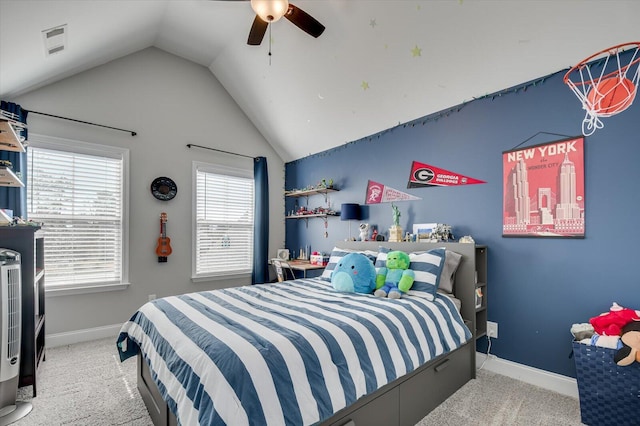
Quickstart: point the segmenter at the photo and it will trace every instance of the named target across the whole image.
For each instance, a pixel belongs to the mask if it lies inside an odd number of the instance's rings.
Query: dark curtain
[[[252,284],[258,284],[268,282],[269,274],[268,253],[269,231],[269,198],[268,183],[267,160],[265,157],[255,157],[254,162],[255,204],[254,213],[254,256],[253,263]]]
[[[27,190],[26,186],[27,168],[26,153],[7,151],[0,150],[0,159],[12,162],[12,170],[18,175],[25,186],[21,188],[17,187],[0,187],[0,208],[5,208],[13,211],[13,215],[27,219]],[[20,121],[26,124],[28,111],[24,110],[17,104],[9,102],[0,101],[0,109],[15,114]],[[27,130],[23,128],[21,136],[27,139]]]

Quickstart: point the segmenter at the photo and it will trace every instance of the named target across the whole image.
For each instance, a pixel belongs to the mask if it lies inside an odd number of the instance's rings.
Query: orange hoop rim
[[[595,79],[586,81],[574,82],[568,77],[576,71],[585,67],[590,62],[600,55],[607,54],[611,56],[633,48],[640,49],[640,41],[637,42],[630,42],[617,45],[602,50],[584,59],[569,69],[569,70],[565,75],[563,79],[565,84],[571,83],[577,86],[588,85],[593,85],[597,80],[601,80],[625,73],[628,68],[640,62],[640,57],[632,61],[628,64],[614,71]]]

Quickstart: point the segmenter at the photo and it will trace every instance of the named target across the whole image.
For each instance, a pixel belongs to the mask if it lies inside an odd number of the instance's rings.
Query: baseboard
[[[46,346],[48,348],[63,346],[106,338],[113,337],[114,341],[114,345],[122,324],[112,325],[92,328],[60,333],[48,334],[45,336]]]
[[[573,398],[578,399],[578,391],[576,379],[547,371],[506,360],[501,359],[493,355],[489,355],[488,360],[486,354],[480,352],[476,352],[476,358],[477,366],[489,371],[507,376],[524,382],[550,390]]]

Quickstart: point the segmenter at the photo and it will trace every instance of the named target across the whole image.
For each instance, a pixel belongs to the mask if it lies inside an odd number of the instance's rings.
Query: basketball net
[[[604,124],[599,118],[612,116],[625,110],[632,104],[636,94],[640,75],[640,42],[633,42],[619,45],[603,50],[583,60],[569,70],[564,77],[564,81],[572,90],[582,104],[582,107],[586,112],[582,125],[583,136],[589,136],[599,129],[603,128]],[[633,50],[630,58],[624,64],[620,54],[627,50]],[[605,73],[613,67],[618,67],[612,72]]]

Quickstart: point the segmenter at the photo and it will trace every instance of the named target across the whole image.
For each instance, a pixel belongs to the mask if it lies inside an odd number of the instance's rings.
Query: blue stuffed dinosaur
[[[388,297],[394,299],[398,299],[411,288],[415,279],[415,272],[409,268],[410,264],[410,258],[408,254],[402,251],[392,251],[387,254],[386,266],[378,269],[376,279],[376,290],[373,294],[378,297]]]
[[[361,253],[349,253],[343,257],[332,272],[331,279],[331,283],[336,290],[343,292],[352,292],[366,294],[371,294],[376,286],[376,271],[371,260]]]

